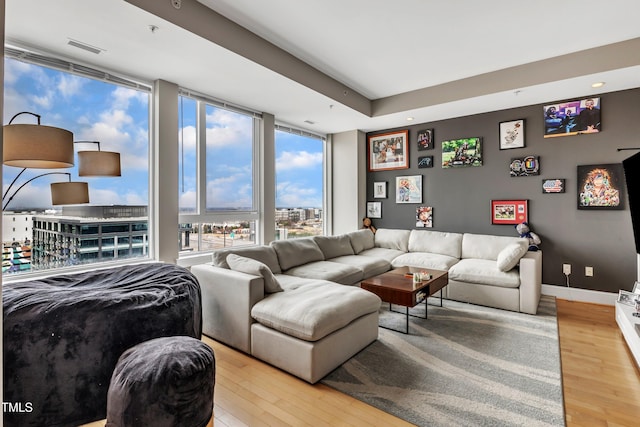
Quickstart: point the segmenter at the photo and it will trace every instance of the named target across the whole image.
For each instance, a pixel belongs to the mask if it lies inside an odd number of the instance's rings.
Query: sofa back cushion
[[[362,229],[357,231],[346,233],[350,240],[353,250],[356,255],[367,249],[371,249],[375,246],[375,242],[374,235],[372,231],[368,229]]]
[[[312,262],[319,261],[324,261],[324,254],[312,238],[300,238],[294,239],[274,241],[270,244],[276,252],[281,269],[285,271],[291,268]]]
[[[354,255],[354,251],[349,236],[345,235],[333,236],[315,236],[313,239],[324,254],[324,258],[328,260],[334,258],[341,256]]]
[[[444,255],[459,259],[461,257],[462,245],[462,239],[463,235],[459,233],[444,232],[424,230],[412,230],[409,237],[408,248],[409,252],[423,252]]]
[[[274,274],[278,274],[282,271],[275,251],[271,246],[250,246],[238,248],[228,248],[214,251],[212,260],[215,266],[229,269],[229,265],[226,260],[227,256],[231,253],[256,260],[266,265]]]
[[[375,247],[399,250],[404,252],[408,252],[408,243],[411,230],[391,229],[378,229],[375,234]]]
[[[259,261],[250,258],[237,255],[237,254],[232,253],[227,255],[226,261],[228,264],[231,270],[242,272],[244,273],[263,277],[264,283],[264,289],[265,293],[271,293],[280,292],[284,291],[267,265]]]
[[[466,233],[463,235],[462,246],[462,258],[471,258],[492,260],[496,261],[501,251],[507,246],[512,243],[524,242],[528,246],[528,240],[524,238],[504,236],[485,235],[479,234]]]

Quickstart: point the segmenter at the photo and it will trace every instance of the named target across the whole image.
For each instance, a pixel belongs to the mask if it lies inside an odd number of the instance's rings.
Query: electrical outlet
[[[589,266],[586,266],[585,269],[585,276],[591,277],[592,275],[593,277],[593,267]]]
[[[563,274],[568,275],[572,274],[571,273],[571,264],[563,264]]]

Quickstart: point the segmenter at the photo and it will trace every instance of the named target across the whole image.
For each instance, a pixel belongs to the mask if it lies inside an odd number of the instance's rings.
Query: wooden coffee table
[[[361,288],[372,292],[380,297],[384,301],[390,303],[390,311],[392,304],[400,305],[405,307],[406,323],[406,331],[399,331],[407,334],[409,330],[409,308],[414,307],[423,301],[425,302],[425,318],[427,318],[427,298],[433,295],[448,284],[448,272],[439,270],[410,267],[400,267],[379,275],[366,279],[361,282]],[[404,275],[411,274],[416,272],[426,272],[431,275],[430,279],[414,284],[412,278]],[[440,295],[440,306],[442,306],[442,292]]]

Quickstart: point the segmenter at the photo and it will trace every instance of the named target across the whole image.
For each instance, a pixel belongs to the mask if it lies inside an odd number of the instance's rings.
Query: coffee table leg
[[[409,307],[405,307],[406,313],[406,334],[410,333],[409,332]]]

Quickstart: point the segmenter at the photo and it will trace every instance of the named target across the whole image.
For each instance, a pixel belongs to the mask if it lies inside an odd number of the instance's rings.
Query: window
[[[259,114],[242,110],[202,96],[184,92],[179,99],[179,131],[178,140],[180,156],[179,177],[179,192],[180,222],[178,229],[182,256],[192,252],[208,251],[224,247],[252,244],[256,244],[256,231],[258,216],[259,196],[256,192],[258,128]]]
[[[21,188],[4,211],[3,221],[10,221],[10,214],[29,210],[29,220],[34,226],[27,236],[21,230],[17,236],[5,235],[3,247],[14,239],[32,250],[28,262],[3,263],[3,275],[27,273],[31,270],[45,270],[114,259],[113,251],[101,255],[95,239],[100,236],[99,222],[114,216],[108,210],[115,206],[124,213],[117,216],[119,225],[109,233],[118,234],[121,228],[128,235],[127,217],[141,217],[132,212],[147,212],[149,185],[149,146],[150,86],[134,82],[83,66],[79,67],[55,58],[48,58],[8,47],[5,51],[4,111],[6,119],[25,110],[41,116],[41,124],[67,129],[73,133],[75,141],[99,141],[101,150],[119,152],[121,156],[122,177],[79,178],[77,166],[53,171],[70,173],[72,180],[89,182],[90,206],[51,206],[49,183],[66,179],[55,175],[38,178]],[[14,189],[30,179],[50,170],[28,169],[15,184]],[[19,168],[3,166],[2,170],[4,183],[9,183],[21,172]],[[36,119],[28,114],[16,118],[13,123],[37,124]],[[77,143],[76,150],[97,150],[95,144]],[[140,250],[140,256],[148,256],[148,245]],[[64,70],[74,70],[73,74]]]
[[[324,148],[325,140],[321,137],[283,127],[278,125],[275,136],[276,171],[276,239],[286,239],[324,234],[324,219],[323,198],[324,180]]]

